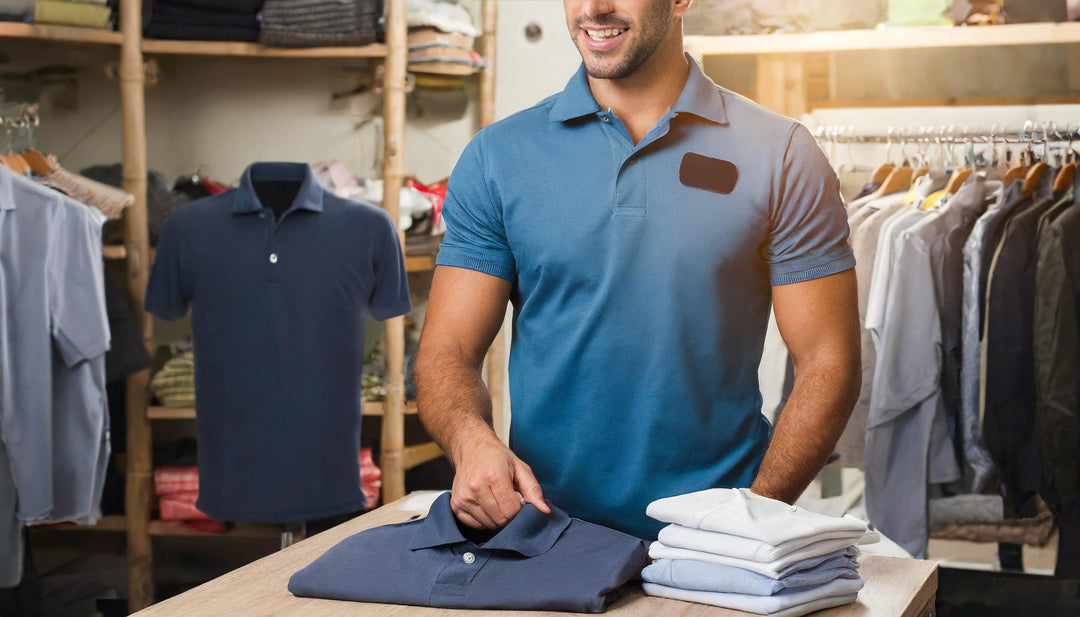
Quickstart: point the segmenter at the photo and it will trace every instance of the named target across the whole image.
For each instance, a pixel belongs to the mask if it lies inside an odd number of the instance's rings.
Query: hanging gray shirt
[[[0,299],[0,380],[4,385],[0,399],[0,433],[6,446],[18,497],[18,519],[31,523],[78,519],[92,515],[100,496],[108,454],[108,442],[102,359],[110,341],[105,309],[100,235],[103,216],[97,211],[0,167],[0,200],[5,220],[0,231],[0,288],[5,292]]]

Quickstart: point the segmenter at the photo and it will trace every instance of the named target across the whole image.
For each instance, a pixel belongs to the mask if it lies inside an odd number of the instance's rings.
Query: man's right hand
[[[467,451],[460,454],[455,463],[456,470],[450,503],[453,512],[460,521],[467,526],[479,529],[499,530],[518,514],[524,502],[531,503],[544,514],[550,514],[550,509],[544,500],[541,488],[528,465],[522,461],[492,435],[482,439],[475,445],[466,446]]]

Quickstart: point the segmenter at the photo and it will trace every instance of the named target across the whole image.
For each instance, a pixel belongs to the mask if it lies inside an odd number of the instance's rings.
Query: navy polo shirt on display
[[[510,361],[511,447],[534,470],[546,496],[573,516],[653,539],[662,525],[644,515],[649,501],[712,487],[750,487],[771,437],[770,426],[760,412],[762,401],[757,378],[773,287],[826,276],[854,267],[837,176],[807,128],[713,84],[690,57],[688,80],[677,102],[636,145],[615,114],[601,108],[591,94],[583,68],[560,93],[482,130],[467,147],[450,178],[444,209],[447,232],[436,263],[487,273],[513,282],[514,332]]]
[[[575,519],[553,506],[546,516],[529,503],[501,530],[496,533],[461,528],[450,508],[448,492],[437,498],[425,519],[370,529],[347,538],[291,577],[288,588],[296,596],[452,608],[561,611],[599,613],[619,597],[626,584],[640,579],[640,571],[650,562],[644,541],[620,532]]]
[[[365,504],[358,465],[365,318],[387,319],[410,310],[406,271],[396,228],[386,213],[376,206],[340,199],[322,188],[307,165],[292,163],[255,163],[246,170],[239,188],[183,206],[172,214],[163,229],[146,296],[146,310],[165,319],[179,319],[191,305],[196,374],[200,485],[198,508],[214,519],[277,522],[316,518],[362,509]]]

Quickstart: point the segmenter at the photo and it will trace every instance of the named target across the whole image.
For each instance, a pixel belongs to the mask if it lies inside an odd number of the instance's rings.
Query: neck
[[[626,126],[635,145],[677,101],[685,85],[689,72],[689,63],[683,53],[680,39],[673,45],[665,45],[658,49],[649,60],[630,76],[619,79],[600,79],[589,76],[588,81],[591,93],[601,107],[611,110]]]

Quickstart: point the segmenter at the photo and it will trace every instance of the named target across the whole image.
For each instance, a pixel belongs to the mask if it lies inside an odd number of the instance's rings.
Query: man
[[[495,530],[508,523],[526,501],[546,512],[545,496],[572,515],[651,539],[662,526],[644,515],[653,499],[719,486],[749,486],[759,494],[790,502],[798,497],[826,461],[848,418],[859,389],[859,347],[855,277],[837,178],[806,128],[715,86],[682,50],[682,19],[692,0],[564,0],[567,24],[584,63],[563,92],[483,130],[466,149],[453,172],[444,209],[448,229],[439,256],[416,366],[420,418],[456,467],[451,505],[462,524]],[[510,449],[502,445],[490,428],[491,403],[478,369],[497,331],[508,299],[516,308],[510,366],[512,413]],[[797,368],[793,392],[773,433],[762,415],[757,377],[770,301]]]

